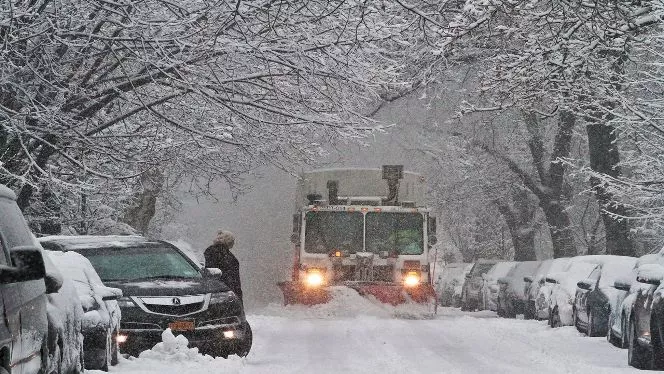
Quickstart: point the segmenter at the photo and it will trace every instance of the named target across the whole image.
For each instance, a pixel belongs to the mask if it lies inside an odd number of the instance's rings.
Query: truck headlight
[[[414,287],[420,284],[421,278],[420,274],[416,271],[411,271],[407,272],[403,279],[403,282],[406,287]]]
[[[210,304],[218,304],[227,302],[232,299],[236,296],[234,292],[232,291],[225,291],[227,292],[213,293],[211,294],[210,299]]]
[[[135,307],[137,306],[134,302],[130,297],[122,297],[117,300],[117,302],[119,307],[124,308]]]
[[[311,269],[307,269],[305,277],[305,282],[307,286],[312,287],[318,287],[322,286],[324,282],[324,278],[322,273],[320,269],[314,268],[309,268]]]

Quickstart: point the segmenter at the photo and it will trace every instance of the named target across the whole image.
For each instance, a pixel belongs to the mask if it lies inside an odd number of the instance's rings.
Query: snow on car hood
[[[230,290],[224,283],[217,279],[213,278],[193,278],[191,279],[162,279],[148,280],[126,281],[106,281],[105,284],[110,287],[115,287],[122,290],[124,296],[179,296],[197,294],[225,292]]]

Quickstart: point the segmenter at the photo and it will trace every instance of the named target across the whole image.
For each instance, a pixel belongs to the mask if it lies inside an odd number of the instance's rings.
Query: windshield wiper
[[[149,276],[137,278],[129,279],[123,279],[122,281],[130,282],[141,281],[149,280],[170,279],[194,279],[194,277],[183,276],[177,275],[158,275],[154,276]]]

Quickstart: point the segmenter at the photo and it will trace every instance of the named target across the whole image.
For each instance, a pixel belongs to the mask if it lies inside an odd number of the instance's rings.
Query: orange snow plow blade
[[[427,304],[436,302],[436,293],[432,286],[428,283],[413,287],[405,287],[401,285],[380,283],[360,283],[350,282],[345,284],[351,288],[356,290],[361,296],[372,296],[382,303],[394,306],[409,303]]]
[[[288,281],[278,283],[284,297],[284,305],[296,304],[307,305],[312,305],[328,303],[331,299],[329,291],[325,287],[311,288],[305,286],[298,282]]]

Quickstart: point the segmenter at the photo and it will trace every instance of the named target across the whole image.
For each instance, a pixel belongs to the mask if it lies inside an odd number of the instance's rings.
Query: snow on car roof
[[[630,274],[634,267],[637,261],[637,258],[630,257],[614,256],[616,257],[605,263],[602,267],[600,282],[601,286],[611,287],[617,279],[625,276]]]
[[[69,250],[98,248],[111,247],[130,247],[135,246],[138,244],[144,244],[159,243],[159,242],[145,238],[146,237],[131,235],[113,235],[109,236],[48,236],[39,238],[39,242],[53,242],[64,246]]]
[[[505,262],[500,262],[493,266],[486,274],[486,279],[496,280],[501,277],[505,276],[514,266],[516,266],[517,262],[507,261]]]

